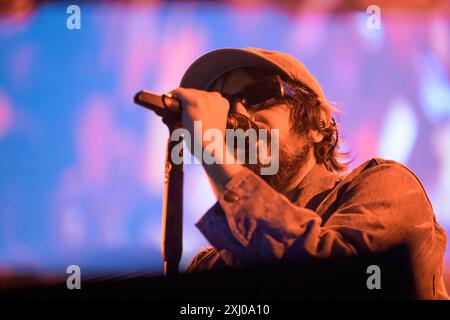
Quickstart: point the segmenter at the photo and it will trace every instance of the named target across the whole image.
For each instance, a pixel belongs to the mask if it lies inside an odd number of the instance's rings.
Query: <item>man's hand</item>
[[[215,129],[220,131],[223,143],[223,150],[214,150],[214,154],[217,159],[218,164],[207,165],[203,161],[202,163],[213,185],[214,191],[220,191],[233,176],[243,169],[242,165],[234,164],[225,164],[225,157],[234,157],[228,151],[225,144],[225,133],[227,122],[228,113],[230,108],[229,102],[218,92],[209,92],[195,89],[179,88],[169,92],[175,97],[180,100],[182,107],[182,117],[183,127],[188,130],[192,138],[190,145],[191,151],[195,150],[193,145],[201,146],[202,154],[204,150],[211,142],[203,140],[203,134],[210,129]],[[202,132],[194,133],[194,121],[201,121],[202,127]]]
[[[191,148],[193,149],[194,144],[201,146],[203,152],[208,142],[203,140],[203,134],[210,129],[215,129],[220,131],[221,137],[225,137],[225,132],[228,113],[230,108],[229,103],[219,92],[210,92],[194,89],[179,88],[171,92],[171,94],[182,102],[182,117],[183,127],[189,131],[194,141],[191,141]],[[202,127],[202,132],[194,133],[194,121],[201,121]]]

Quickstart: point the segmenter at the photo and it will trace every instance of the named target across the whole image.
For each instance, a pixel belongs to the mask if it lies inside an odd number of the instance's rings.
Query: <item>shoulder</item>
[[[380,158],[373,158],[368,160],[357,167],[349,174],[352,175],[358,175],[365,172],[369,171],[386,171],[384,170],[403,172],[401,173],[413,174],[411,170],[401,163],[396,161]]]
[[[357,167],[341,181],[337,193],[336,204],[333,208],[342,215],[355,212],[369,214],[371,223],[377,222],[382,224],[382,228],[395,227],[403,233],[408,232],[416,233],[422,230],[428,233],[436,222],[433,207],[420,181],[411,170],[399,162],[378,158],[369,160]]]
[[[394,183],[403,182],[409,182],[412,186],[424,189],[420,181],[413,171],[403,164],[397,161],[380,158],[372,158],[357,167],[344,178],[347,180],[361,180],[369,178],[376,178],[385,182],[389,181]],[[395,182],[391,180],[396,179]]]
[[[343,179],[347,182],[347,190],[366,190],[379,195],[384,194],[394,196],[394,194],[405,196],[409,195],[416,196],[423,202],[426,202],[431,208],[431,203],[422,184],[417,176],[406,166],[396,161],[379,158],[372,158],[356,168]]]

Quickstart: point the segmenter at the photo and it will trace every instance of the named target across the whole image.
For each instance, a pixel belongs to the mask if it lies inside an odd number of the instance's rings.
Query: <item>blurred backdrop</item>
[[[133,93],[144,88],[161,93],[176,88],[186,68],[198,57],[211,50],[224,47],[258,47],[286,52],[301,60],[319,80],[328,98],[339,104],[342,110],[338,118],[345,142],[342,148],[352,153],[354,167],[371,157],[383,157],[400,161],[412,169],[423,182],[441,224],[450,233],[450,20],[448,1],[335,1],[328,1],[217,1],[154,1],[147,3],[130,1],[96,2],[1,1],[0,20],[0,271],[27,269],[64,272],[67,265],[76,264],[85,270],[149,271],[158,273],[162,271],[160,247],[161,207],[165,143],[168,133],[156,115],[132,104]],[[194,224],[215,201],[202,168],[196,164],[185,167],[184,267],[200,248],[208,245]],[[69,30],[65,24],[70,14],[65,11],[70,4],[77,4],[81,10],[81,29]],[[378,4],[381,16],[381,28],[368,28],[367,19],[372,15],[365,11],[372,4]],[[447,250],[447,268],[450,272],[450,250]]]

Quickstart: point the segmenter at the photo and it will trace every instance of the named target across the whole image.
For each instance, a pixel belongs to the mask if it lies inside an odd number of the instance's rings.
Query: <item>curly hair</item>
[[[324,102],[317,94],[308,87],[298,81],[289,80],[288,82],[297,93],[295,98],[286,98],[286,104],[291,108],[290,119],[292,125],[291,130],[295,133],[304,135],[309,133],[312,130],[316,130],[323,135],[322,141],[313,145],[314,153],[317,163],[324,164],[329,171],[338,172],[342,172],[347,170],[348,166],[351,161],[342,161],[341,159],[345,158],[350,154],[347,152],[341,152],[338,150],[339,146],[339,128],[331,113],[338,111],[336,107],[331,106],[329,102]]]

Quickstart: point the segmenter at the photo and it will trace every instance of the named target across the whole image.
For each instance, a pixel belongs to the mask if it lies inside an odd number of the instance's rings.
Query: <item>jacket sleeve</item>
[[[296,206],[284,196],[273,189],[257,175],[246,169],[232,178],[218,198],[218,202],[199,220],[197,226],[227,265],[232,267],[284,260],[288,261],[310,257],[327,257],[337,255],[348,255],[364,252],[377,252],[405,242],[418,248],[431,236],[434,229],[434,214],[430,203],[419,181],[409,170],[399,164],[378,164],[362,172],[346,184],[333,211],[324,218],[312,210]]]

